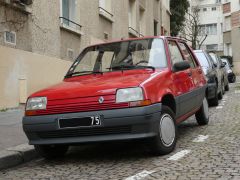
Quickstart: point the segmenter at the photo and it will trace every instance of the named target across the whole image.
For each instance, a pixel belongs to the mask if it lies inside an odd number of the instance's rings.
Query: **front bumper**
[[[98,111],[76,113],[62,114],[53,115],[35,116],[27,116],[23,117],[23,129],[29,140],[29,144],[34,145],[63,144],[75,144],[97,142],[107,141],[126,140],[148,138],[156,136],[158,133],[158,123],[160,119],[162,103],[158,103],[150,106],[121,109]],[[97,127],[86,127],[66,129],[60,129],[58,125],[58,119],[61,118],[84,117],[96,115],[100,115],[104,117],[101,126]]]

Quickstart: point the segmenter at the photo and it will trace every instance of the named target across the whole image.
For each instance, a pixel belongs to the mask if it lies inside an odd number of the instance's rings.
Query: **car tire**
[[[163,155],[168,154],[173,151],[176,145],[177,137],[177,128],[175,119],[175,115],[173,111],[168,107],[163,105],[159,123],[158,130],[158,135],[152,140],[151,141],[151,150],[154,154],[155,155]]]
[[[198,125],[207,125],[209,121],[209,108],[208,103],[206,97],[203,99],[203,102],[201,108],[197,111],[195,115]]]
[[[225,87],[225,91],[229,91],[229,85],[228,83]]]
[[[231,80],[231,83],[235,83],[236,81],[236,76],[234,74]]]
[[[224,92],[223,94],[224,91],[222,90],[224,89],[224,85],[222,81],[221,85],[221,89],[218,95],[218,99],[221,100],[223,97]]]
[[[53,159],[62,157],[67,153],[69,146],[65,145],[36,145],[34,146],[36,151],[37,151],[39,155],[47,159]]]
[[[218,99],[217,86],[216,88],[215,97],[213,99],[209,99],[208,103],[209,101],[209,105],[214,106],[218,106],[219,102],[218,103]]]

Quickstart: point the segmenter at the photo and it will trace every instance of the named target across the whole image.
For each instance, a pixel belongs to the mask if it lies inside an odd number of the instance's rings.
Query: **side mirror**
[[[190,65],[188,61],[184,60],[185,61],[178,62],[173,65],[173,71],[176,72],[185,70],[190,68]]]
[[[222,68],[224,68],[226,66],[226,62],[222,62],[221,67]]]

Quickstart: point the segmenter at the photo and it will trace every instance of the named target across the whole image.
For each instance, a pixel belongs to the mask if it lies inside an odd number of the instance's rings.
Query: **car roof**
[[[204,50],[194,50],[195,54],[196,53],[204,52]]]
[[[137,40],[152,39],[157,38],[162,39],[173,40],[177,40],[185,42],[187,41],[179,37],[165,36],[143,36],[145,37],[129,38],[123,39],[125,38],[123,38],[115,40],[105,42],[101,43],[95,44],[88,46],[89,47],[95,46],[108,44],[121,42],[132,41]]]

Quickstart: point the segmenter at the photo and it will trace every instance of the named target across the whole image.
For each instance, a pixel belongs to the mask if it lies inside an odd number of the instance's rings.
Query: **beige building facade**
[[[240,75],[240,53],[239,49],[240,45],[240,1],[238,0],[224,0],[223,3],[223,16],[224,20],[223,27],[223,34],[224,50],[224,54],[233,57],[234,68],[236,73]]]
[[[0,78],[3,83],[0,87],[0,108],[6,108],[15,107],[26,101],[26,97],[35,91],[56,83],[62,80],[64,75],[74,59],[79,55],[80,51],[88,45],[131,37],[137,37],[159,35],[168,35],[170,32],[170,19],[169,0],[77,0],[0,0]]]

